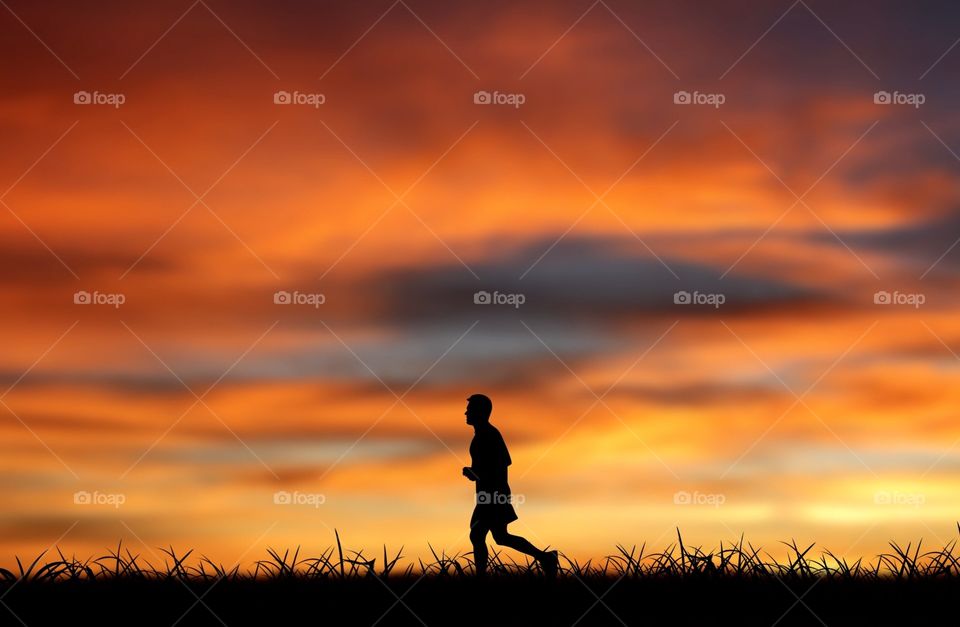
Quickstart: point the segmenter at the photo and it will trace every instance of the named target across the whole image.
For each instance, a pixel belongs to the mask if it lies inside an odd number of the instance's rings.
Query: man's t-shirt
[[[510,490],[507,480],[507,468],[512,462],[504,440],[498,429],[487,423],[476,428],[474,437],[470,445],[471,465],[477,476],[476,487],[477,492],[498,492],[502,494],[510,494]]]

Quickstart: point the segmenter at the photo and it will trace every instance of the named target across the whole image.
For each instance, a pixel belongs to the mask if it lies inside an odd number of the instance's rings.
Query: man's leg
[[[555,577],[558,571],[558,558],[557,551],[542,551],[538,549],[523,537],[510,534],[507,530],[506,523],[492,529],[493,537],[497,544],[502,545],[532,556],[538,561],[545,575],[549,577]]]
[[[527,540],[520,536],[510,534],[507,530],[506,523],[492,529],[493,540],[499,545],[505,546],[526,554],[530,555],[539,560],[546,554],[538,549]]]
[[[486,545],[486,537],[489,530],[484,524],[477,521],[471,521],[470,540],[473,547],[473,552],[476,571],[478,575],[483,575],[486,571],[488,560],[488,551]]]

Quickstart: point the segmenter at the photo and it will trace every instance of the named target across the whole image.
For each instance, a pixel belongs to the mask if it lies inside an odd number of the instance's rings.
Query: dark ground
[[[613,625],[823,625],[959,625],[960,579],[888,580],[813,579],[669,578],[592,579],[587,582],[568,575],[554,582],[526,576],[496,577],[480,583],[469,578],[435,576],[337,580],[280,579],[253,581],[225,580],[215,584],[168,581],[112,580],[4,583],[0,588],[0,625],[89,625],[275,625],[292,622],[322,625],[532,626]]]

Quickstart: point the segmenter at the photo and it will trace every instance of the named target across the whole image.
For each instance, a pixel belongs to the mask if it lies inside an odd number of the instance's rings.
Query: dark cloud
[[[610,392],[609,397],[658,405],[691,406],[702,406],[719,407],[725,405],[738,405],[757,404],[771,399],[790,398],[789,392],[781,388],[750,384],[735,385],[710,382],[697,382],[677,385],[652,386],[629,384],[619,385]]]
[[[328,302],[321,307],[279,307],[272,302],[272,286],[248,287],[229,294],[238,314],[244,325],[266,327],[280,319],[280,333],[301,333],[299,343],[272,347],[269,341],[236,366],[220,387],[275,380],[323,378],[323,393],[365,396],[383,389],[367,367],[397,392],[409,386],[468,329],[473,327],[439,368],[431,372],[429,386],[459,386],[465,379],[509,386],[539,386],[559,364],[550,351],[556,351],[570,367],[579,368],[591,360],[624,350],[626,336],[652,341],[676,319],[744,315],[794,315],[799,308],[829,307],[835,296],[780,280],[736,274],[721,279],[721,268],[669,256],[658,262],[640,242],[629,236],[588,237],[572,235],[555,244],[556,236],[503,244],[469,263],[479,280],[455,260],[394,267],[371,274],[340,279],[322,287]],[[177,379],[157,362],[142,370],[106,367],[86,373],[38,369],[20,386],[52,386],[76,384],[157,397],[190,396]],[[197,347],[188,354],[148,335],[146,340],[192,388],[200,391],[217,379],[232,360]],[[186,307],[197,318],[222,308],[222,297],[216,290],[205,290],[139,306],[133,294],[123,312],[135,330],[147,324],[141,316],[167,321],[172,311]],[[675,304],[675,293],[721,294],[726,301],[720,306]],[[475,303],[477,292],[523,297],[522,305]],[[316,285],[315,268],[303,268],[291,285]],[[106,256],[89,261],[89,267],[112,267],[115,258]],[[21,374],[12,369],[0,376],[12,384]],[[347,341],[350,350],[342,346],[329,329]],[[377,339],[358,338],[373,331]]]
[[[636,238],[611,236],[601,237],[570,236],[555,245],[556,237],[546,237],[497,250],[470,265],[480,280],[455,261],[444,265],[387,270],[364,281],[358,288],[380,296],[375,315],[381,323],[400,326],[427,326],[446,321],[479,319],[499,324],[508,319],[576,323],[603,326],[642,318],[681,317],[717,314],[717,309],[707,306],[681,306],[674,303],[674,295],[679,291],[724,295],[723,315],[732,315],[749,310],[771,310],[801,304],[828,303],[834,296],[784,281],[738,274],[720,278],[725,269],[666,256],[661,264]],[[526,302],[516,308],[508,304],[477,305],[474,301],[476,291],[522,294]]]
[[[944,255],[930,275],[942,277],[948,274],[955,274],[960,267],[960,247],[956,244],[960,236],[960,209],[886,229],[856,230],[841,231],[838,235],[852,247],[877,251],[898,259],[906,272],[914,272],[917,279],[943,255]],[[836,240],[831,234],[813,234],[813,239],[819,241]]]
[[[56,243],[52,254],[25,229],[15,237],[9,235],[0,241],[0,285],[22,288],[34,288],[75,286],[79,285],[71,271],[83,279],[107,278],[115,280],[136,261],[143,251],[136,252],[132,249],[125,251],[116,246],[106,249],[95,250]],[[138,265],[141,272],[167,272],[176,270],[179,266],[173,259],[159,255],[145,256]]]

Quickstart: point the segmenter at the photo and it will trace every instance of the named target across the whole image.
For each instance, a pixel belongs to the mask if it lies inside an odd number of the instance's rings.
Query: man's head
[[[492,411],[492,402],[489,397],[483,394],[474,394],[467,398],[467,405],[465,413],[467,425],[475,425],[485,423],[489,420],[490,415]]]

